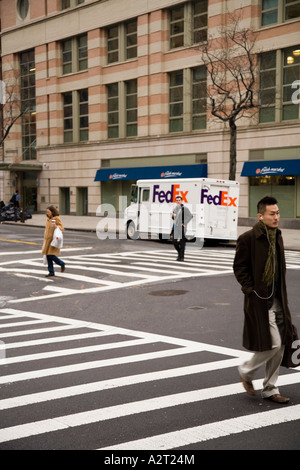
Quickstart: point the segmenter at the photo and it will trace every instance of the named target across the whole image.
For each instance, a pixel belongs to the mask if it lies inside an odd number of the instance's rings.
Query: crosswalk
[[[197,444],[206,441],[300,420],[300,405],[292,405],[281,410],[265,408],[254,413],[238,414],[232,408],[220,419],[214,419],[208,423],[202,423],[201,414],[209,402],[221,401],[229,397],[235,397],[244,392],[240,382],[226,382],[201,389],[202,377],[213,372],[220,375],[224,370],[229,372],[249,356],[247,352],[198,342],[95,323],[10,308],[0,309],[1,366],[0,387],[1,392],[0,409],[0,449],[47,449],[161,450],[174,449]],[[280,377],[279,384],[283,386],[300,383],[300,370],[295,370]],[[183,409],[187,421],[173,418]],[[263,382],[259,379],[254,382],[255,387],[260,388]],[[140,427],[145,420],[153,425]],[[124,419],[130,420],[130,425],[124,425]],[[191,389],[186,388],[185,383],[190,383]]]
[[[155,250],[105,253],[90,253],[87,247],[84,253],[74,254],[68,248],[63,252],[62,257],[67,267],[66,272],[62,274],[58,273],[54,278],[45,278],[46,266],[43,266],[41,256],[23,259],[21,252],[19,260],[7,261],[3,253],[0,265],[0,274],[5,273],[25,279],[36,279],[45,284],[38,295],[12,299],[9,303],[32,302],[43,299],[69,296],[75,294],[81,295],[123,288],[143,285],[163,281],[169,281],[194,277],[209,276],[232,273],[232,266],[235,250],[230,248],[226,249],[187,249],[184,262],[177,262],[174,249],[159,249]],[[286,251],[287,269],[300,269],[300,252]]]

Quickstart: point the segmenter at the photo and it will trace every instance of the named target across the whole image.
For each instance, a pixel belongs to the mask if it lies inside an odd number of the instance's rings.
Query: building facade
[[[218,37],[221,26],[229,22],[230,15],[238,11],[242,27],[252,29],[257,35],[253,53],[257,59],[257,86],[260,91],[261,108],[249,119],[243,119],[237,123],[237,179],[241,185],[239,212],[240,221],[247,224],[256,215],[256,201],[265,194],[278,196],[283,222],[300,228],[300,1],[278,0],[185,0],[1,0],[1,18],[2,68],[3,80],[19,101],[13,111],[21,114],[5,140],[0,168],[3,180],[1,198],[7,202],[15,189],[19,190],[23,206],[41,213],[50,204],[56,205],[62,214],[95,215],[100,205],[110,204],[121,214],[129,201],[131,184],[141,178],[191,175],[228,179],[230,135],[228,125],[212,118],[205,93],[209,80],[199,46],[212,37]]]

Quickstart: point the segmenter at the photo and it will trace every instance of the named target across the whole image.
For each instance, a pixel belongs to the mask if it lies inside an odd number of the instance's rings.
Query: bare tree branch
[[[28,109],[21,110],[20,105],[20,98],[18,93],[19,83],[19,73],[12,68],[7,74],[6,93],[6,102],[2,105],[1,120],[1,126],[0,145],[2,145],[4,141],[10,133],[11,129],[15,123]]]
[[[241,11],[232,15],[228,14],[228,24],[219,29],[219,38],[209,38],[207,43],[200,47],[203,62],[207,69],[208,75],[210,82],[207,87],[207,91],[209,107],[212,115],[223,122],[229,124],[230,130],[230,168],[229,179],[235,179],[236,167],[236,131],[237,133],[236,121],[242,117],[247,117],[246,112],[257,110],[259,106],[258,99],[258,93],[256,79],[257,75],[256,64],[256,56],[253,52],[256,39],[256,35],[252,30],[241,27]]]

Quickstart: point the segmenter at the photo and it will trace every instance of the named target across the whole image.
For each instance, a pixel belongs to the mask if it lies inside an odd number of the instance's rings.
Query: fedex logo
[[[159,189],[161,185],[154,185],[153,190],[153,202],[156,202],[156,200],[161,203],[166,202],[170,203],[171,202],[175,202],[175,199],[177,195],[181,195],[182,197],[183,202],[188,202],[187,199],[187,195],[189,191],[181,191],[180,188],[180,184],[173,184],[175,185],[171,185],[171,189],[170,190],[165,192],[165,191]]]
[[[206,194],[208,193],[208,189],[202,189],[201,194],[201,204],[203,204],[205,200],[206,198],[206,200],[209,205],[211,204],[225,206],[232,206],[237,207],[236,204],[237,197],[233,198],[229,196],[228,195],[228,191],[219,191],[219,194],[214,196]]]

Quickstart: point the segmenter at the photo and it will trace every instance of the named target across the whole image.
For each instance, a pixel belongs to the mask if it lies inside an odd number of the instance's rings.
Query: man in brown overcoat
[[[292,344],[292,328],[291,317],[288,305],[286,283],[286,270],[283,241],[281,231],[277,228],[280,216],[276,198],[270,197],[264,197],[257,205],[259,222],[250,230],[241,235],[238,239],[233,267],[235,276],[240,285],[244,294],[244,319],[243,346],[254,353],[252,357],[238,368],[241,380],[246,391],[251,395],[255,395],[252,380],[255,371],[265,363],[266,369],[265,378],[263,384],[262,396],[278,403],[289,403],[289,398],[281,396],[276,385],[279,373],[279,369],[284,353],[285,344]]]

